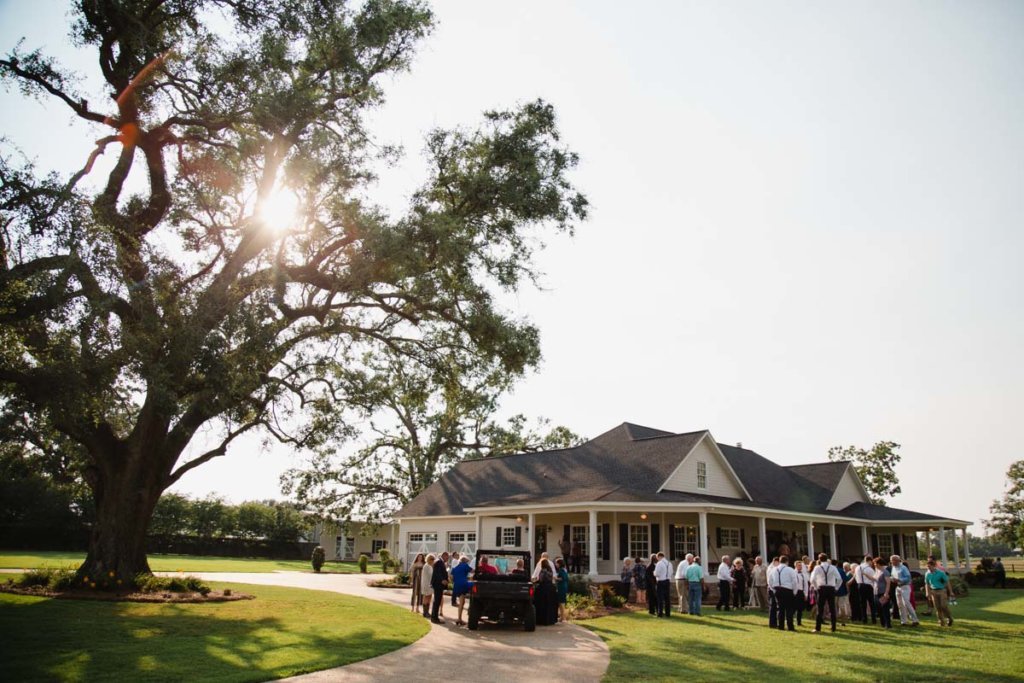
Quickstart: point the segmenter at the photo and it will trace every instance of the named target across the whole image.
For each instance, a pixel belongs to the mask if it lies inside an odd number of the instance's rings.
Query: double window
[[[671,540],[673,555],[677,559],[685,557],[687,553],[697,555],[698,535],[698,528],[695,526],[676,526],[672,529],[673,537]]]
[[[894,554],[893,543],[893,535],[886,533],[882,534],[878,534],[878,556],[887,559]]]
[[[721,527],[719,531],[719,548],[743,548],[740,528],[725,527]]]
[[[707,489],[707,463],[704,461],[699,461],[696,463],[697,469],[697,488],[702,490]]]
[[[589,557],[589,525],[572,525],[570,528],[570,540],[572,544],[579,543],[584,557]],[[603,525],[597,525],[597,558],[604,557],[604,545],[605,541],[603,531]]]
[[[516,531],[518,527],[502,527],[502,546],[516,546]]]
[[[650,527],[646,524],[629,524],[629,556],[646,558],[649,554],[650,544]]]

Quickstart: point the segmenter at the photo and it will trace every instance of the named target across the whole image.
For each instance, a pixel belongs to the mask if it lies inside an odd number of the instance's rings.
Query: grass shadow
[[[308,672],[369,658],[408,645],[409,639],[383,637],[379,629],[356,627],[339,631],[328,628],[301,628],[279,616],[265,615],[250,618],[244,613],[233,616],[223,607],[239,603],[216,605],[148,605],[143,609],[123,603],[46,599],[0,605],[0,627],[4,652],[0,658],[0,680],[11,680],[259,681]],[[315,607],[306,617],[316,623]]]

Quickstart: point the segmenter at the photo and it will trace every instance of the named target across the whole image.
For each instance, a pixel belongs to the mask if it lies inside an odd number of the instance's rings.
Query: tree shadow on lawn
[[[605,680],[612,681],[643,679],[666,680],[711,680],[724,681],[741,680],[748,681],[752,678],[789,681],[793,679],[793,671],[782,663],[774,664],[737,655],[733,650],[716,644],[668,639],[659,639],[664,648],[672,651],[673,655],[660,655],[649,650],[636,651],[631,648],[620,648],[613,652],[611,666]],[[785,658],[780,653],[780,661]]]
[[[338,666],[372,657],[408,645],[406,640],[382,638],[370,628],[333,636],[328,630],[298,632],[275,617],[235,618],[179,605],[161,605],[160,614],[134,614],[115,608],[126,603],[100,603],[87,601],[47,600],[25,604],[5,604],[0,609],[4,653],[0,657],[0,680],[260,681]],[[202,605],[216,610],[218,605]]]
[[[908,664],[895,670],[893,660],[871,656],[858,656],[854,658],[846,658],[843,663],[844,667],[853,674],[855,680],[941,681],[966,681],[972,683],[976,681],[994,682],[1013,681],[1018,683],[1022,680],[1021,676],[1007,674],[1003,675],[968,667],[959,659],[950,658],[941,663],[929,662],[920,657],[912,664]]]

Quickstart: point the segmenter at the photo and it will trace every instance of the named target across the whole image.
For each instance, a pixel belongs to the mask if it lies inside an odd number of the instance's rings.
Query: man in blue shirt
[[[910,593],[912,589],[912,579],[909,569],[898,555],[891,555],[891,575],[897,582],[896,595],[901,625],[906,626],[910,622],[912,626],[919,626],[920,622],[915,610],[910,601]]]

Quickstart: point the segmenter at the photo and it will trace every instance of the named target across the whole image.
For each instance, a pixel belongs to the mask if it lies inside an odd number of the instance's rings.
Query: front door
[[[533,554],[534,560],[539,557],[541,553],[547,551],[547,526],[540,525],[535,528],[535,546]]]

